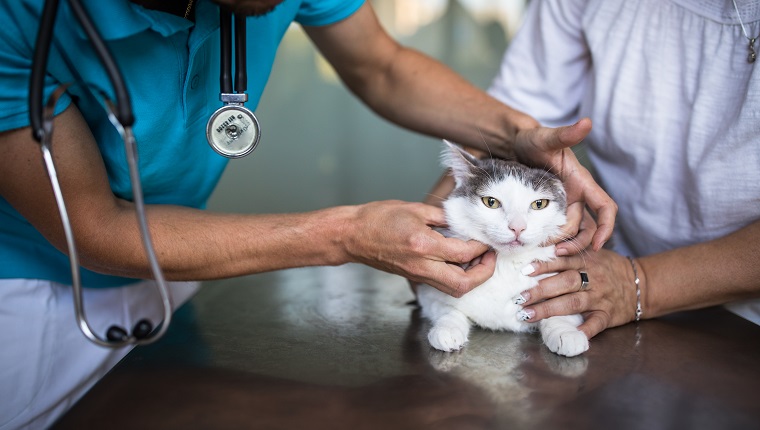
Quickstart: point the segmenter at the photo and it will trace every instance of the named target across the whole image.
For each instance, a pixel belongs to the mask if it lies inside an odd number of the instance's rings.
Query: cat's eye
[[[501,205],[500,201],[494,198],[489,196],[486,196],[481,198],[481,199],[485,206],[492,209],[496,209],[500,207]]]
[[[531,203],[531,208],[535,210],[539,210],[543,209],[547,207],[550,201],[549,199],[539,199]]]

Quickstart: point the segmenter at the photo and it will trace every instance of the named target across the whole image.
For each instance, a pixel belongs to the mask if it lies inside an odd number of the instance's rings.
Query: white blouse
[[[533,0],[530,5],[523,24],[509,48],[490,90],[495,97],[551,126],[566,125],[585,115],[593,119],[593,130],[586,142],[586,151],[596,171],[597,178],[620,207],[614,239],[615,250],[625,255],[642,256],[722,237],[760,219],[760,58],[752,65],[747,60],[749,48],[732,0]],[[760,1],[735,0],[749,37],[760,36]],[[729,305],[732,310],[760,325],[760,300]],[[754,46],[760,57],[760,40]]]

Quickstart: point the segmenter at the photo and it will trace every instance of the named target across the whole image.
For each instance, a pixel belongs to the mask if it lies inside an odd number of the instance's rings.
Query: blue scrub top
[[[140,171],[146,203],[204,208],[228,161],[214,152],[206,142],[205,129],[208,118],[219,106],[219,37],[218,7],[209,0],[197,0],[194,23],[173,15],[147,9],[124,0],[84,0],[85,5],[111,50],[126,80],[136,118],[134,128],[140,159]],[[116,196],[131,201],[132,193],[123,142],[107,118],[99,94],[104,93],[114,99],[111,84],[66,2],[61,1],[47,71],[45,94],[50,94],[60,83],[77,82],[59,102],[56,109],[59,113],[73,101],[82,113],[96,140],[105,163],[111,188]],[[29,126],[28,83],[42,0],[0,0],[0,131]],[[269,76],[278,45],[292,21],[313,27],[330,24],[351,16],[365,0],[286,0],[266,16],[248,18],[248,109],[255,110]],[[68,257],[56,249],[0,196],[0,278],[44,279],[67,284],[71,284]],[[104,275],[81,269],[83,286],[104,287],[125,285],[136,280]]]

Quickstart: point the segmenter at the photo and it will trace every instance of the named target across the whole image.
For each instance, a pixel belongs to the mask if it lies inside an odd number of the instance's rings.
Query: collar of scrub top
[[[154,250],[148,228],[145,213],[144,202],[137,164],[137,145],[131,128],[135,121],[128,92],[122,75],[113,57],[91,18],[80,0],[68,0],[70,7],[96,52],[114,88],[116,104],[106,97],[104,102],[110,120],[117,129],[125,143],[135,206],[143,243],[163,306],[163,320],[155,329],[147,319],[140,319],[133,328],[131,334],[118,325],[110,326],[104,338],[95,334],[88,321],[84,310],[78,257],[71,226],[52,155],[52,141],[55,103],[70,84],[59,85],[43,108],[43,92],[49,52],[60,0],[45,0],[35,44],[29,94],[29,108],[30,122],[34,139],[40,143],[44,162],[53,190],[66,238],[72,275],[72,282],[76,320],[80,329],[89,340],[101,346],[116,348],[131,345],[149,344],[162,337],[170,325],[173,308],[170,295]]]

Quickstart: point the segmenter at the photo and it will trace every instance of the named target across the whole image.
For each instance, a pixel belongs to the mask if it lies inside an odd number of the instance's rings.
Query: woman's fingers
[[[635,290],[627,287],[631,284],[628,261],[617,253],[606,250],[567,257],[561,257],[549,262],[539,263],[534,262],[531,266],[535,271],[529,276],[545,276],[549,273],[558,272],[553,276],[549,276],[540,280],[537,286],[521,294],[522,302],[514,301],[524,306],[517,318],[533,322],[554,316],[580,314],[584,316],[585,321],[579,328],[590,338],[607,328],[621,325],[633,320],[636,301]],[[583,286],[584,280],[583,271],[587,285]]]
[[[577,254],[564,257],[559,257],[547,262],[535,261],[529,264],[532,271],[526,267],[522,273],[532,276],[541,275],[551,273],[558,273],[570,270],[585,270],[586,266],[586,254]]]
[[[603,331],[610,326],[611,319],[608,313],[600,311],[583,312],[584,322],[577,328],[580,330],[590,339]]]
[[[581,291],[582,281],[580,271],[572,270],[567,270],[550,277],[544,279],[535,287],[520,294],[525,300],[526,306],[541,302],[548,299]]]

